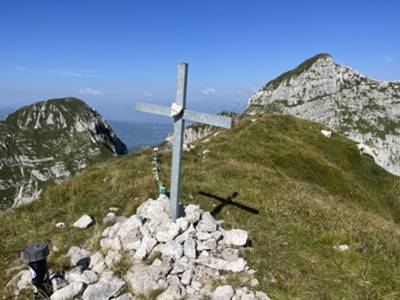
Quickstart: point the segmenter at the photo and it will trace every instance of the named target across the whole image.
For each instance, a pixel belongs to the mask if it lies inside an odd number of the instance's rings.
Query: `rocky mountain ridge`
[[[16,206],[33,201],[38,198],[44,185],[52,181],[59,182],[87,167],[91,163],[110,157],[126,153],[126,146],[122,143],[99,113],[77,98],[63,98],[39,102],[22,108],[9,115],[5,119],[0,121],[0,129],[1,133],[0,140],[0,202],[3,209],[12,206]]]
[[[261,113],[281,113],[293,115],[322,123],[356,141],[371,148],[375,162],[393,174],[400,175],[400,81],[382,81],[364,76],[344,65],[336,64],[333,58],[328,54],[319,54],[307,60],[296,68],[281,75],[268,83],[249,99],[248,107],[246,113],[250,115]]]

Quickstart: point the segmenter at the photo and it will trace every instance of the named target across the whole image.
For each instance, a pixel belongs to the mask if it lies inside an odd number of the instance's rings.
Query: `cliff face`
[[[0,208],[6,208],[12,206],[17,206],[37,199],[46,183],[62,181],[93,163],[109,157],[123,154],[127,152],[126,147],[113,132],[112,128],[104,121],[100,114],[78,99],[72,98],[64,98],[40,102],[24,107],[9,115],[0,122]]]
[[[296,68],[283,74],[269,82],[265,86],[249,99],[249,105],[246,113],[252,115],[260,113],[279,113],[290,114],[322,123],[343,134],[357,142],[367,145],[372,149],[375,161],[381,166],[393,174],[400,175],[400,82],[392,82],[382,81],[366,77],[346,66],[337,64],[329,54],[320,54],[307,60]]]

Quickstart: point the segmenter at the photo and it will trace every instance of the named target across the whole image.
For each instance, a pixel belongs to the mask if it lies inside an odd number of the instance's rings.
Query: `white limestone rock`
[[[119,251],[122,248],[121,243],[118,237],[116,236],[113,238],[104,238],[100,240],[100,245],[102,249],[103,250],[105,251],[110,249]]]
[[[162,263],[160,260],[156,259],[151,266],[141,264],[137,264],[133,265],[131,269],[127,273],[125,277],[126,282],[131,286],[132,292],[136,295],[141,295],[148,296],[152,291],[160,289],[164,289],[167,287],[167,283],[163,280],[167,275],[170,270],[170,266]]]
[[[60,289],[65,287],[69,285],[69,282],[62,277],[55,277],[51,279],[52,286],[53,290],[53,292]]]
[[[194,224],[192,223],[196,223],[200,220],[202,212],[201,211],[198,205],[189,204],[189,205],[185,207],[185,217],[188,222]]]
[[[117,218],[115,213],[114,212],[110,212],[108,213],[107,213],[105,217],[104,217],[102,221],[104,225],[106,223],[111,223],[115,222]]]
[[[60,229],[64,229],[65,227],[65,223],[61,222],[58,222],[58,224],[57,222],[55,226]]]
[[[72,246],[68,251],[67,256],[69,256],[70,257],[71,265],[74,266],[76,265],[78,261],[79,261],[83,258],[88,257],[90,256],[90,252],[85,249],[74,246]]]
[[[141,241],[141,243],[138,249],[134,255],[134,258],[139,259],[141,259],[140,260],[144,258],[150,253],[157,243],[157,240],[151,237],[145,236]]]
[[[183,248],[181,244],[175,241],[169,241],[168,243],[164,244],[160,244],[160,245],[159,249],[162,255],[170,257],[174,259],[179,259],[183,254]]]
[[[73,299],[77,296],[80,295],[84,288],[84,284],[81,282],[73,282],[67,286],[58,290],[53,293],[50,297],[51,300],[68,300]]]
[[[217,224],[215,220],[209,212],[204,212],[201,217],[201,219],[198,223],[196,227],[196,228],[198,231],[207,232],[213,232],[217,230]]]
[[[94,221],[89,215],[83,215],[73,224],[73,228],[74,227],[81,229],[85,229],[91,225]]]
[[[132,232],[137,232],[140,227],[141,227],[142,223],[143,222],[141,218],[135,215],[133,215],[124,222],[123,222],[119,228],[117,233],[118,237],[122,240],[124,240],[126,236],[130,234]]]
[[[332,135],[332,131],[322,129],[321,132],[321,134],[328,138],[330,138]]]
[[[104,257],[102,253],[98,251],[99,252],[97,252],[90,256],[90,263],[89,268],[94,271],[98,274],[100,274],[104,271],[105,267],[105,262]]]
[[[114,296],[116,296],[119,292],[126,284],[124,281],[117,277],[111,272],[105,272],[102,276],[98,282],[92,285],[89,285],[84,292],[82,298],[84,300],[107,300]]]
[[[182,232],[186,231],[188,228],[189,227],[189,223],[186,218],[182,217],[181,217],[177,219],[176,218],[175,222],[179,227]]]
[[[185,270],[181,276],[181,283],[185,285],[190,285],[193,277],[194,272],[194,268],[192,265]]]
[[[104,261],[105,261],[106,266],[110,269],[114,264],[119,262],[122,258],[121,252],[113,250],[109,250],[107,255],[106,256]]]
[[[31,276],[29,270],[23,270],[18,273],[7,283],[6,288],[10,288],[14,289],[14,293],[17,297],[18,296],[21,290],[27,288],[31,283]]]
[[[92,270],[86,270],[82,272],[76,269],[66,273],[65,278],[69,283],[81,282],[87,285],[90,284],[95,283],[98,279],[98,277],[96,273]]]
[[[197,255],[196,254],[196,244],[195,240],[191,237],[189,237],[184,243],[184,244],[183,248],[185,257],[192,259],[196,259]]]
[[[255,295],[257,300],[270,300],[272,299],[268,297],[266,293],[260,291],[256,291]]]
[[[230,300],[234,296],[235,292],[231,285],[225,285],[223,286],[221,286],[217,287],[213,295],[212,299],[215,300]]]
[[[228,245],[238,246],[242,246],[246,245],[248,238],[248,232],[240,229],[231,229],[233,230],[225,231],[224,238],[224,242]]]
[[[169,221],[161,225],[156,235],[156,239],[160,242],[168,242],[174,239],[179,233],[180,228],[176,223],[172,221]]]

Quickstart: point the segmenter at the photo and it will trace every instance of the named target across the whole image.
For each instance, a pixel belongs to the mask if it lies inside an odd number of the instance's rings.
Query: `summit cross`
[[[173,220],[179,217],[179,204],[180,192],[181,174],[182,155],[185,124],[185,120],[191,121],[204,124],[231,129],[233,125],[232,119],[228,117],[197,112],[186,109],[187,73],[188,75],[188,64],[182,63],[177,65],[177,81],[176,98],[171,107],[140,102],[136,102],[135,109],[137,111],[151,113],[164,116],[173,117],[174,123],[173,140],[172,144],[173,146],[171,175],[170,198],[170,215]]]

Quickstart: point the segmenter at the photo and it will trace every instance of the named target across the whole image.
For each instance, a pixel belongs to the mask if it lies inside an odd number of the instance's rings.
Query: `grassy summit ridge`
[[[200,141],[196,143],[196,148],[184,154],[182,199],[186,202],[197,203],[225,221],[224,227],[248,229],[254,250],[245,253],[246,259],[255,271],[263,289],[274,299],[397,299],[400,294],[400,234],[399,179],[375,164],[372,158],[360,155],[354,142],[336,134],[329,139],[320,134],[322,125],[290,116],[264,115],[253,122],[249,116],[240,119],[233,130],[219,130],[219,134],[208,142]],[[72,244],[94,250],[98,248],[98,238],[102,228],[101,220],[110,206],[119,206],[123,215],[132,214],[140,203],[158,193],[151,176],[151,164],[148,160],[149,151],[113,159],[89,169],[82,174],[46,191],[38,201],[3,215],[0,219],[0,234],[3,238],[0,248],[1,287],[13,275],[5,270],[22,263],[16,257],[23,246],[28,242],[47,241],[52,243],[51,266],[55,269],[66,263],[63,256]],[[71,228],[72,223],[84,213],[92,215],[98,223],[84,231]],[[169,178],[170,153],[162,153],[162,178]],[[339,252],[333,247],[345,243],[351,247],[347,252]],[[67,228],[62,230],[55,228],[55,222],[65,221]]]

